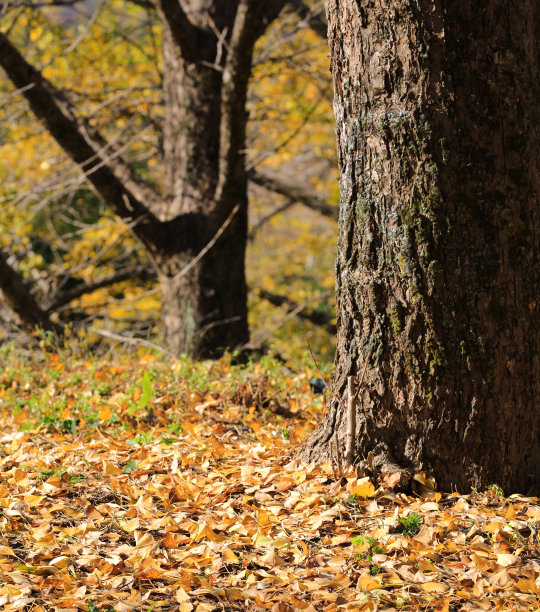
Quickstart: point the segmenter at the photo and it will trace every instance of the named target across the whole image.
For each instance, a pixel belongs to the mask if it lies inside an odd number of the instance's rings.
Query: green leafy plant
[[[66,469],[61,467],[56,469],[50,470],[43,470],[38,473],[38,479],[43,480],[44,480],[53,476],[57,476],[61,478],[62,476],[66,471]]]
[[[38,480],[45,480],[53,476],[61,478],[65,475],[73,485],[86,479],[86,476],[83,475],[71,474],[67,472],[66,468],[60,467],[55,469],[49,470],[42,470],[38,472]]]
[[[412,512],[406,517],[401,516],[397,518],[399,523],[398,531],[408,538],[415,535],[419,532],[423,519],[422,515],[416,512]]]
[[[127,444],[134,446],[135,445],[142,446],[146,444],[150,444],[153,441],[155,429],[153,429],[147,432],[142,431],[133,439],[127,441]]]
[[[356,547],[361,547],[364,551],[356,554],[357,558],[371,562],[373,554],[382,554],[383,550],[374,537],[368,536],[359,535],[352,538],[351,544]]]
[[[134,460],[130,460],[123,468],[123,472],[128,474],[137,470],[138,468],[137,464]]]
[[[161,443],[166,445],[168,446],[179,440],[176,438],[163,437],[161,440]]]
[[[142,379],[142,393],[139,402],[139,406],[142,408],[147,408],[152,398],[152,382],[151,377],[149,372],[145,372],[145,373]]]
[[[140,396],[136,405],[132,406],[128,409],[128,414],[132,415],[139,410],[143,410],[148,409],[148,420],[150,420],[154,417],[153,409],[150,405],[153,396],[152,379],[150,372],[146,371],[139,382],[141,386],[140,389],[141,391]]]
[[[184,433],[184,427],[183,429],[181,420],[171,422],[167,427],[167,431],[171,434],[174,435],[178,435],[182,433]]]
[[[403,607],[406,605],[410,602],[410,597],[401,595],[397,596],[396,606],[398,609]]]
[[[74,435],[80,422],[80,419],[62,419],[57,417],[45,416],[42,421],[43,424],[47,425],[51,428],[63,430],[68,432]]]
[[[489,486],[487,490],[493,497],[499,498],[504,497],[504,492],[502,488],[498,485],[494,483]]]

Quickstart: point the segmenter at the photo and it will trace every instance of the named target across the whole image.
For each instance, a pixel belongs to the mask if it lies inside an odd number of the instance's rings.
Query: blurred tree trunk
[[[309,460],[325,458],[337,445],[347,462],[362,462],[378,473],[404,470],[403,477],[423,469],[434,475],[440,488],[462,490],[497,483],[508,492],[525,491],[540,477],[540,397],[539,316],[540,71],[538,45],[540,6],[534,1],[487,0],[481,3],[432,1],[426,2],[327,0],[341,179],[341,194],[337,266],[338,332],[334,394],[326,420],[303,450]],[[348,386],[353,386],[353,418],[348,419]]]
[[[222,83],[225,62],[239,2],[213,2],[206,15],[199,8],[197,20],[202,27],[192,33],[191,47],[186,47],[182,32],[167,1],[163,1],[158,11],[163,27],[163,73],[166,116],[163,132],[165,167],[165,196],[158,212],[160,219],[165,222],[185,214],[203,214],[204,224],[219,232],[219,227],[211,221],[216,208],[215,194],[220,180],[220,133],[222,121]],[[235,141],[228,144],[240,157],[240,172],[234,178],[234,197],[220,203],[220,207],[230,213],[235,210],[222,234],[200,260],[192,262],[214,237],[202,226],[196,250],[184,250],[184,245],[174,240],[156,258],[162,292],[162,320],[165,334],[174,352],[185,352],[198,357],[209,357],[245,344],[249,338],[247,318],[247,292],[244,269],[244,258],[247,239],[247,183],[244,161],[247,81],[251,68],[252,46],[247,49],[242,100],[235,108],[243,122],[238,131],[230,135]],[[192,15],[197,12],[194,5]]]

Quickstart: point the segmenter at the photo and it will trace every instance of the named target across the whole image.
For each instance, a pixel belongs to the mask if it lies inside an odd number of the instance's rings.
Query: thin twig
[[[370,343],[369,349],[365,361],[364,367],[362,372],[361,377],[358,383],[357,388],[356,396],[357,396],[362,385],[364,380],[365,375],[371,354],[373,346],[373,343]]]
[[[345,458],[348,465],[353,465],[356,455],[356,401],[363,383],[372,349],[372,344],[370,344],[360,379],[356,387],[356,391],[354,391],[354,376],[349,376],[347,380],[347,418],[346,441],[346,451]]]
[[[97,4],[92,14],[80,33],[68,47],[62,50],[60,54],[56,55],[39,67],[40,71],[52,64],[56,60],[72,52],[86,37],[96,21],[102,6],[105,0],[100,0]]]
[[[222,51],[224,47],[229,54],[231,52],[231,48],[226,38],[227,33],[228,29],[227,27],[224,28],[223,33],[219,31],[216,25],[209,12],[205,10],[205,17],[210,28],[214,33],[219,42],[217,52],[215,63],[219,65],[221,59]]]
[[[306,334],[305,336],[306,340],[311,357],[317,371],[322,379],[324,380],[324,376],[321,371],[317,363],[308,339]],[[326,385],[333,399],[335,399],[343,410],[345,410],[344,404],[341,399],[335,394],[330,386]]]
[[[89,330],[99,335],[116,341],[123,342],[129,344],[140,344],[149,348],[151,348],[160,352],[166,354],[171,357],[174,357],[173,353],[172,353],[161,347],[151,342],[141,338],[123,336],[109,331],[93,327],[90,327]]]

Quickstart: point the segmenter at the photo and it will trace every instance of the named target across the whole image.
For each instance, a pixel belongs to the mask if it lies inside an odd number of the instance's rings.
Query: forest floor
[[[299,610],[540,610],[540,500],[504,493],[495,485],[485,492],[438,493],[422,475],[424,496],[391,492],[351,473],[337,480],[330,466],[306,466],[294,459],[301,440],[323,419],[324,397],[310,393],[308,371],[292,373],[270,359],[242,368],[225,359],[215,363],[165,362],[151,355],[105,361],[86,361],[53,354],[25,357],[3,356],[0,371],[0,409],[3,425],[0,437],[0,606],[2,610],[154,611],[270,610],[276,612]]]

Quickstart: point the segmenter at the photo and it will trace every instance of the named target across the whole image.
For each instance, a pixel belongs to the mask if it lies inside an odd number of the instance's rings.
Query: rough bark
[[[160,213],[161,218],[174,224],[179,215],[203,213],[205,222],[198,230],[197,249],[177,251],[171,241],[156,257],[162,294],[162,319],[170,347],[176,352],[186,352],[196,357],[213,357],[228,349],[242,346],[248,342],[247,297],[244,262],[247,237],[247,210],[248,206],[245,149],[247,116],[246,101],[254,45],[266,27],[280,12],[285,0],[261,3],[254,0],[242,0],[236,3],[215,2],[204,10],[193,0],[190,15],[195,21],[186,24],[167,0],[162,0],[159,11],[164,29],[164,88],[167,113],[163,136],[167,173],[165,183],[165,207]],[[174,41],[184,29],[185,33],[175,46]],[[198,255],[211,244],[203,258]]]
[[[538,42],[540,11],[537,1],[486,0],[476,3],[464,2],[376,0],[367,4],[348,0],[327,1],[341,184],[338,255],[337,259],[338,335],[334,397],[326,420],[305,448],[307,459],[326,457],[331,443],[345,449],[348,376],[358,377],[369,355],[369,363],[356,402],[356,462],[367,458],[372,466],[430,471],[442,489],[480,487],[496,482],[508,492],[527,491],[540,474],[540,431],[539,307],[540,79]]]

